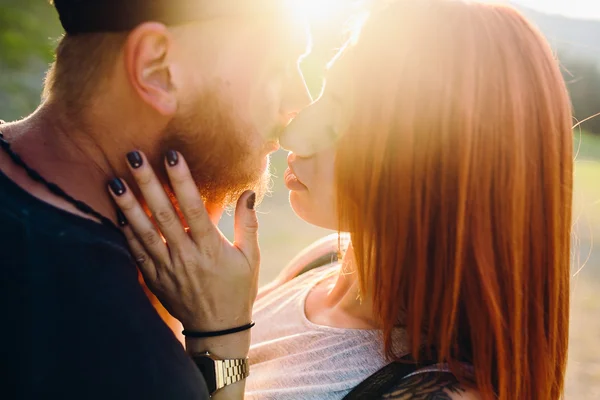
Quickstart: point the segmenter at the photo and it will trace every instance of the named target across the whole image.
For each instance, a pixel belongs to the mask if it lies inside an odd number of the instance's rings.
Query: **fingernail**
[[[125,186],[120,178],[114,178],[109,182],[109,186],[112,191],[115,195],[119,196],[123,195],[126,191],[126,187]]]
[[[177,152],[173,150],[169,150],[166,154],[166,157],[168,165],[172,167],[177,165],[179,160],[178,158],[178,154]]]
[[[247,200],[247,208],[251,210],[253,210],[255,206],[256,198],[256,193],[253,192],[249,197]]]
[[[129,224],[125,216],[121,210],[119,209],[117,209],[117,218],[119,226],[123,227]]]
[[[127,154],[127,159],[132,168],[136,169],[142,166],[143,164],[143,159],[138,151],[133,151]]]

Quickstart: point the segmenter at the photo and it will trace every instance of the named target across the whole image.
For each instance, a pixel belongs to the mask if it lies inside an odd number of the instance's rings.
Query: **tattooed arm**
[[[403,380],[382,397],[382,399],[392,400],[482,400],[475,390],[467,388],[461,385],[451,373],[427,372],[417,374]]]

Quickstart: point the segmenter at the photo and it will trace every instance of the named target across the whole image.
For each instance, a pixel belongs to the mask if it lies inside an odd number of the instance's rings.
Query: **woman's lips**
[[[284,174],[284,181],[286,186],[289,190],[296,191],[304,191],[308,190],[306,186],[298,179],[291,168],[290,166],[289,168],[287,168]]]

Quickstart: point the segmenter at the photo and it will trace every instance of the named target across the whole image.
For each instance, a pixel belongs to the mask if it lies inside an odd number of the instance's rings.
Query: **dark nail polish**
[[[123,195],[126,191],[126,187],[125,186],[120,178],[115,178],[109,182],[109,186],[115,195],[119,196]]]
[[[119,209],[117,209],[117,218],[119,226],[123,227],[129,224],[125,216],[121,210]]]
[[[249,197],[247,200],[247,208],[251,210],[253,210],[255,206],[256,198],[256,193],[253,192]]]
[[[166,157],[168,165],[172,167],[177,165],[179,160],[178,158],[178,154],[177,152],[173,150],[169,150],[166,154]]]
[[[143,164],[143,159],[138,151],[133,151],[127,154],[127,159],[132,168],[136,169],[142,166]]]

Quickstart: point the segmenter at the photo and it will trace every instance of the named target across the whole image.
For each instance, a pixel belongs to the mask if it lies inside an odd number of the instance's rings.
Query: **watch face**
[[[214,393],[216,391],[217,387],[215,368],[215,364],[214,360],[207,356],[199,355],[193,357],[194,361],[202,374],[206,382],[207,387],[210,394]]]

